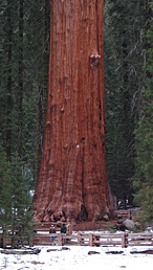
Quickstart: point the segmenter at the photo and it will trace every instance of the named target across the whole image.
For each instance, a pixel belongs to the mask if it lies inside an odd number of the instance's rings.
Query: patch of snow
[[[131,270],[136,269],[142,270],[146,269],[148,270],[152,270],[153,255],[139,254],[130,254],[130,251],[141,251],[149,248],[147,247],[129,247],[124,249],[120,247],[100,247],[78,246],[68,246],[70,250],[62,250],[62,247],[56,246],[44,246],[35,247],[40,248],[41,252],[36,255],[7,255],[0,253],[0,269],[15,270],[20,270],[18,269],[27,270],[51,270],[68,270],[99,269],[103,269],[108,270],[112,269],[114,270],[124,268],[127,270]],[[123,254],[105,254],[109,251],[123,251]],[[87,255],[89,251],[95,251],[101,253],[99,254]],[[53,249],[54,251],[47,252],[48,249]]]
[[[29,192],[31,197],[33,198],[34,194],[35,194],[35,190],[30,190]]]

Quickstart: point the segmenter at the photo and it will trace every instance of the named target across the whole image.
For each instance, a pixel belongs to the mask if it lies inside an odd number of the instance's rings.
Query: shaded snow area
[[[113,270],[118,269],[126,269],[131,270],[135,269],[152,270],[153,268],[153,255],[139,254],[131,254],[130,251],[139,251],[151,249],[147,247],[130,247],[126,248],[116,247],[100,247],[78,246],[69,246],[67,250],[63,250],[62,247],[56,246],[48,246],[42,247],[35,247],[41,249],[40,253],[36,255],[35,254],[31,255],[8,255],[0,253],[0,270],[4,269],[11,270],[29,270],[27,269],[35,270],[76,270],[89,269],[93,270],[98,269],[102,269],[106,270],[109,269]],[[108,251],[122,251],[122,254],[107,254]],[[98,252],[97,254],[87,255],[91,251]],[[51,249],[52,251],[47,252]]]

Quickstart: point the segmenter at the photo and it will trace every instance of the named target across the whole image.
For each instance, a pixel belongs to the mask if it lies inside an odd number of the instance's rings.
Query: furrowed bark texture
[[[35,210],[35,218],[40,221],[75,220],[101,220],[106,213],[111,213],[112,209],[109,198],[106,170],[105,135],[105,126],[104,81],[103,37],[103,12],[104,0],[51,0],[51,28],[50,51],[49,78],[47,112],[44,149],[41,166],[39,181],[34,198]]]

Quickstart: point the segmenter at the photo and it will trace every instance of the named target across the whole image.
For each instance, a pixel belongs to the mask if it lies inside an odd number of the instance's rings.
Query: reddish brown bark
[[[39,181],[34,198],[35,210],[35,218],[41,221],[74,220],[78,219],[83,220],[95,220],[102,219],[104,215],[112,210],[109,198],[106,170],[105,135],[105,115],[104,88],[104,70],[103,47],[103,12],[104,0],[51,0],[51,30],[50,53],[49,80],[47,113],[44,148],[42,160]]]

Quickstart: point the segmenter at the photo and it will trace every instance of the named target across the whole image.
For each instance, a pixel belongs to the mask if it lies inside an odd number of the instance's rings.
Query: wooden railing
[[[120,247],[125,248],[128,246],[153,246],[153,233],[128,233],[124,232],[120,233],[108,233],[100,232],[94,233],[96,232],[87,233],[83,232],[73,233],[62,234],[58,232],[54,234],[49,234],[49,232],[45,230],[43,230],[43,232],[38,230],[36,234],[32,237],[28,239],[24,239],[23,241],[23,245],[37,246],[38,245],[56,245],[60,246],[69,245],[95,246],[122,246]],[[6,239],[5,240],[5,244],[2,240],[1,242],[1,247],[4,247],[11,244],[11,239],[8,234]],[[3,235],[0,235],[1,239],[2,239]],[[16,239],[16,243],[18,243],[18,239]]]
[[[43,223],[44,222],[35,224],[33,225],[37,227],[37,233],[39,230],[39,232],[43,231],[41,232],[49,232],[49,229],[52,224],[55,228],[57,230],[55,231],[60,231],[63,223],[67,228],[67,232],[69,233],[72,233],[72,224],[71,226],[70,222],[59,223],[55,222],[47,222]]]
[[[82,233],[78,232],[80,233],[68,235],[70,234],[65,235],[61,234],[49,234],[45,235],[43,234],[39,234],[33,238],[33,245],[50,245],[54,244],[62,246],[63,245],[72,245],[93,246],[122,246],[120,247],[125,248],[128,246],[153,246],[153,234],[151,233],[120,233]],[[52,243],[50,240],[50,236],[54,236],[56,240]]]
[[[132,219],[132,210],[130,209],[126,210],[117,210],[115,211],[117,219],[119,220]]]
[[[114,234],[116,233],[106,233],[105,235],[105,233],[98,235],[100,234],[92,234],[91,232],[90,237],[89,245],[91,246],[95,245],[96,246],[102,246],[100,245],[104,246],[105,245],[110,246],[114,245],[113,246],[119,245],[123,247],[123,248],[127,247],[128,243],[128,234],[126,233]]]
[[[129,233],[128,236],[128,245],[131,246],[152,246],[153,244],[153,234],[151,233]]]

